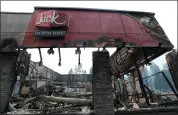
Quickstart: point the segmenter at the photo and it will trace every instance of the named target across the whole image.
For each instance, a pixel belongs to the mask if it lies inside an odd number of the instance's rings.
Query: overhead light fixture
[[[75,49],[75,54],[78,54],[79,58],[78,59],[78,65],[80,66],[81,65],[80,60],[80,56],[81,52],[80,47],[77,47],[76,51]]]
[[[47,52],[50,56],[50,54],[54,54],[54,52],[53,48],[50,48],[50,50],[49,48]]]

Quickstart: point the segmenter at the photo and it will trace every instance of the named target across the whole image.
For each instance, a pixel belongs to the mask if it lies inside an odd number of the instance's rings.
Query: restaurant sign
[[[51,11],[47,11],[40,13],[38,13],[37,16],[36,20],[35,25],[37,29],[34,34],[35,34],[35,37],[46,38],[62,38],[60,37],[64,38],[65,36],[66,30],[68,29],[69,25],[69,15],[65,14],[67,13],[62,13],[58,11],[54,10],[49,10]]]
[[[49,38],[47,37],[53,38],[60,37],[60,38],[65,36],[66,31],[62,30],[40,30],[42,31],[37,31],[35,32],[35,36],[38,37]]]

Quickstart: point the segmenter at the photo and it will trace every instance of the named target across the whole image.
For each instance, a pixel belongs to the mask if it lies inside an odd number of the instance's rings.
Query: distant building
[[[43,90],[47,82],[52,82],[56,85],[61,86],[67,89],[65,90],[67,91],[73,91],[69,89],[71,88],[75,88],[77,92],[86,91],[91,91],[91,75],[89,74],[74,74],[71,69],[71,74],[60,74],[47,67],[43,65],[39,66],[39,62],[35,62],[31,61],[30,63],[29,74],[30,75],[26,76],[26,84],[27,84],[31,87],[36,89],[37,87],[39,90]]]
[[[26,75],[25,81],[26,79],[25,84],[29,84],[27,85],[35,89],[37,88],[42,89],[44,89],[44,85],[45,86],[47,82],[54,82],[54,81],[58,75],[59,77],[60,75],[60,74],[47,67],[43,65],[41,65],[40,67],[39,62],[35,62],[31,61],[30,64],[28,75],[27,77]]]

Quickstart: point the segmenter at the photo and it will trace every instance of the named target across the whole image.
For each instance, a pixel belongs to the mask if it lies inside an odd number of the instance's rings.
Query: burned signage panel
[[[35,7],[34,12],[30,14],[24,13],[2,13],[1,25],[2,40],[10,38],[15,39],[17,42],[19,47],[33,48],[46,47],[58,47],[56,46],[65,47],[119,47],[124,41],[128,45],[133,44],[131,45],[142,47],[156,47],[160,45],[160,44],[164,47],[171,48],[173,47],[169,40],[165,34],[164,31],[154,17],[154,13],[127,11],[110,10],[98,9],[62,8],[55,8]],[[14,24],[15,29],[11,28]]]
[[[38,38],[50,38],[48,39],[55,38],[60,38],[64,39],[66,32],[66,31],[69,26],[69,15],[65,14],[67,13],[62,13],[55,10],[50,10],[48,11],[42,12],[37,14],[35,25],[37,29],[34,33],[34,36]]]
[[[41,31],[37,31],[33,34],[35,34],[35,37],[48,38],[55,38],[59,37],[60,38],[64,38],[65,36],[66,31],[65,33],[65,31],[57,30],[51,30],[53,31],[47,30],[39,30]]]

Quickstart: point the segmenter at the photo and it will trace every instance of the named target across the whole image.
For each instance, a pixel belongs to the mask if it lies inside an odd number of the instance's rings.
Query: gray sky
[[[140,11],[153,12],[156,14],[155,16],[159,23],[162,27],[172,43],[177,49],[177,1],[17,1],[1,1],[1,11],[18,12],[33,12],[34,10],[34,6],[41,6],[68,7],[74,7],[95,8],[114,9],[121,10],[127,10]],[[71,68],[75,68],[78,62],[78,55],[75,55],[75,49],[71,49],[67,48],[69,49],[61,49],[62,59],[62,65],[60,68],[58,65],[58,56],[57,49],[55,49],[56,54],[52,55],[48,55],[47,53],[47,49],[42,50],[43,59],[44,65],[62,74],[67,73],[68,73],[69,69]],[[90,68],[92,65],[92,51],[97,49],[86,48],[85,50],[82,49],[81,61],[83,68],[83,69],[87,70],[87,74],[88,73]],[[38,50],[27,50],[32,53],[32,58],[30,58],[34,61],[38,61],[40,60],[38,52]],[[166,56],[164,55],[160,57],[153,61],[161,67],[165,60],[164,57]],[[109,49],[111,55],[113,53],[115,49]]]

